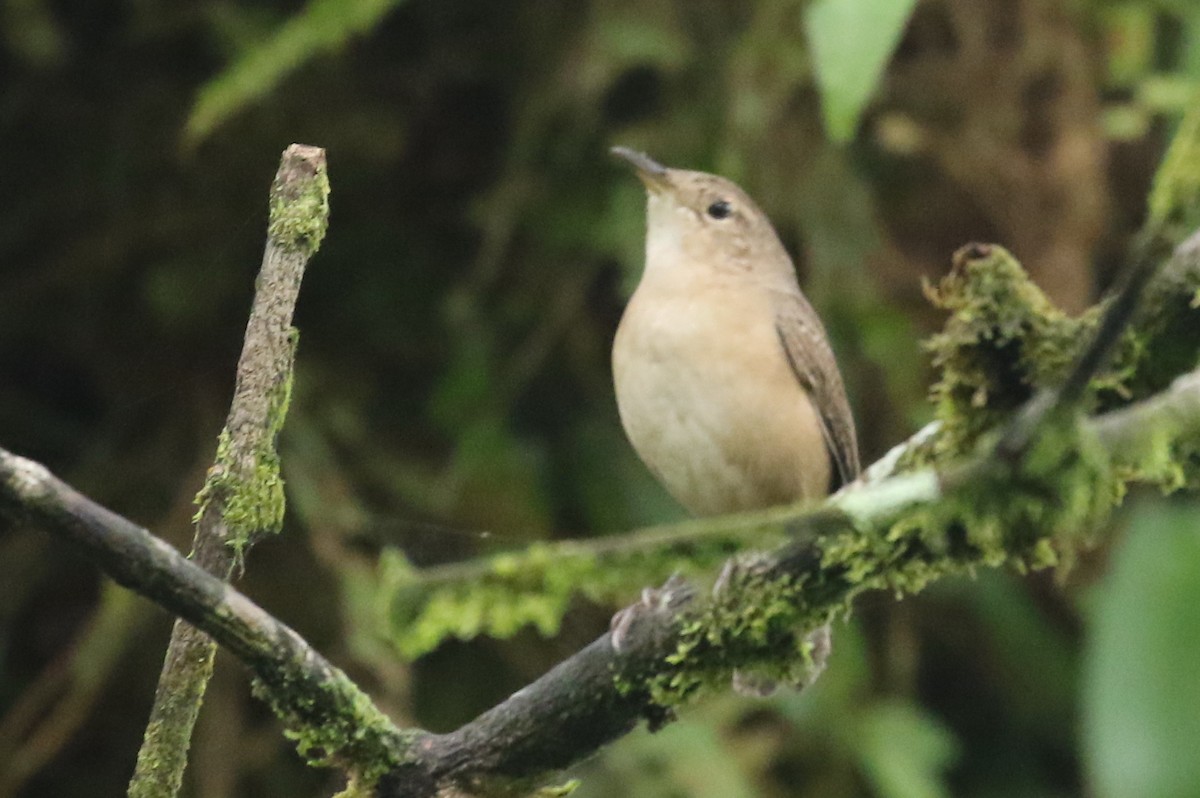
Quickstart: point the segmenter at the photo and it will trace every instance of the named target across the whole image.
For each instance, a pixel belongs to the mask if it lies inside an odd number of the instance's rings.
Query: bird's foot
[[[774,562],[765,554],[747,553],[727,560],[712,587],[712,597],[717,600],[733,585],[745,578],[772,566]],[[808,650],[809,666],[799,679],[789,681],[790,686],[800,690],[813,683],[825,669],[831,649],[830,627],[826,625],[808,634],[804,640]],[[733,690],[741,695],[756,697],[769,697],[779,688],[778,680],[766,674],[750,669],[735,669],[732,681]]]
[[[635,622],[646,615],[672,609],[684,598],[692,595],[692,588],[679,573],[675,573],[659,588],[643,588],[639,602],[622,609],[614,614],[610,622],[610,642],[616,652],[621,653]]]

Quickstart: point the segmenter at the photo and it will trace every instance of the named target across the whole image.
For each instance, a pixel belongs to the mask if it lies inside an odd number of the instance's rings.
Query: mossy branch
[[[256,692],[270,704],[311,761],[338,765],[348,772],[372,778],[403,763],[413,735],[399,732],[345,674],[310,647],[300,636],[222,580],[210,574],[141,527],[87,499],[49,473],[44,467],[0,449],[0,529],[17,524],[38,526],[86,551],[110,577],[200,628],[246,664],[256,677]]]
[[[83,498],[38,465],[0,450],[0,517],[33,523],[87,549],[112,577],[204,629],[244,661],[258,677],[259,692],[287,722],[309,758],[343,767],[379,796],[432,796],[445,793],[495,795],[526,787],[581,758],[645,720],[655,727],[670,719],[674,704],[725,684],[733,669],[779,663],[801,649],[802,630],[819,626],[865,589],[913,592],[935,579],[983,565],[1046,566],[1092,527],[1097,514],[1112,506],[1116,488],[1127,474],[1161,474],[1164,462],[1181,469],[1177,452],[1200,443],[1200,372],[1179,379],[1160,395],[1077,425],[1055,425],[1019,466],[995,459],[988,450],[945,469],[922,468],[841,494],[824,506],[705,520],[704,527],[756,526],[795,541],[734,571],[726,589],[709,598],[676,581],[631,609],[635,615],[618,653],[607,634],[493,710],[447,735],[397,730],[348,679],[288,629],[229,586],[206,573],[142,529]]]
[[[931,391],[939,421],[888,456],[881,476],[948,464],[971,455],[1001,427],[1009,430],[1002,458],[1013,459],[1034,438],[1049,404],[1029,401],[1041,392],[1051,399],[1054,390],[1083,374],[1086,391],[1075,389],[1068,411],[1105,412],[1164,389],[1174,376],[1192,367],[1200,356],[1200,313],[1193,301],[1200,284],[1200,234],[1179,247],[1153,283],[1129,282],[1123,300],[1106,302],[1074,318],[1055,309],[1008,252],[995,245],[970,245],[955,254],[952,271],[928,293],[935,303],[953,313],[944,330],[927,343],[941,375]],[[689,577],[713,572],[733,551],[779,544],[790,509],[784,508],[762,515],[725,519],[721,522],[696,521],[591,540],[545,543],[472,561],[424,570],[414,569],[396,550],[388,550],[380,563],[379,587],[388,636],[402,656],[413,657],[432,649],[447,637],[507,636],[530,624],[545,634],[554,634],[573,595],[613,604],[678,571]],[[1143,468],[1127,475],[1173,487],[1186,477],[1164,466],[1152,474]],[[1146,295],[1132,326],[1123,327],[1134,298],[1144,290]],[[1004,428],[1026,403],[1038,411]],[[867,484],[879,480],[882,469],[873,465],[865,474]],[[1101,349],[1116,349],[1109,358],[1094,356]],[[1139,266],[1143,278],[1158,266]]]
[[[220,579],[228,579],[257,537],[280,531],[286,503],[275,444],[289,405],[297,331],[290,325],[304,269],[324,236],[328,219],[329,186],[323,149],[295,144],[285,150],[271,188],[268,236],[237,372],[235,390],[227,421],[219,436],[216,457],[197,499],[196,529],[192,557],[199,566]],[[216,645],[207,635],[179,620],[172,631],[153,706],[128,793],[133,798],[169,798],[179,792],[194,726],[212,670]]]
[[[991,433],[980,433],[966,457],[937,446],[945,425],[909,444],[908,470],[842,493],[820,507],[788,508],[653,530],[641,534],[682,554],[693,540],[730,540],[746,529],[787,542],[771,553],[742,559],[716,595],[710,597],[675,579],[634,605],[618,651],[607,634],[525,689],[456,731],[442,735],[397,730],[349,681],[295,635],[231,588],[203,572],[142,530],[87,501],[38,466],[0,451],[0,516],[20,516],[91,549],[109,574],[205,629],[247,663],[258,677],[259,693],[283,717],[311,761],[338,765],[350,773],[360,791],[378,796],[499,795],[522,791],[645,721],[653,728],[670,720],[675,704],[725,686],[734,669],[759,668],[787,678],[805,658],[804,631],[819,627],[865,590],[917,591],[933,580],[982,566],[1044,567],[1069,554],[1118,500],[1125,481],[1140,479],[1176,485],[1194,477],[1196,444],[1200,441],[1200,373],[1191,373],[1144,400],[1085,421],[1051,419],[1019,461],[995,457]],[[1167,298],[1198,285],[1195,242],[1181,248],[1161,281],[1175,288],[1150,292]],[[1138,383],[1140,369],[1121,367],[1119,385]],[[970,362],[964,337],[950,336],[956,356]],[[1007,256],[995,249],[992,265],[1012,277]],[[994,269],[980,272],[986,285],[996,286]],[[1110,374],[1096,377],[1119,397]],[[991,359],[984,345],[974,355]]]
[[[1139,254],[1146,267],[1110,305],[1070,319],[1049,305],[1009,255],[997,247],[971,247],[958,254],[952,274],[929,294],[955,315],[930,347],[942,375],[934,390],[940,421],[888,462],[879,481],[854,487],[816,507],[799,507],[696,522],[685,530],[659,529],[645,536],[675,556],[694,540],[726,541],[751,528],[785,541],[769,553],[740,556],[709,596],[674,578],[624,612],[619,638],[606,634],[529,686],[452,733],[397,730],[351,682],[291,631],[230,587],[143,530],[81,496],[40,466],[0,450],[0,521],[33,523],[88,550],[110,575],[212,634],[255,671],[257,692],[284,719],[310,761],[344,768],[357,795],[417,797],[520,794],[646,720],[652,729],[670,720],[676,704],[725,685],[735,669],[765,667],[786,678],[807,655],[806,633],[823,625],[865,589],[913,593],[934,580],[982,566],[1042,567],[1067,559],[1119,502],[1128,483],[1139,479],[1172,487],[1196,483],[1200,470],[1200,371],[1195,371],[1199,344],[1200,246],[1194,241],[1177,250],[1166,276],[1149,286],[1143,309],[1125,326],[1161,248],[1200,206],[1200,112],[1197,107],[1185,122],[1157,182]],[[204,492],[201,519],[264,469],[278,476],[258,447],[241,447],[233,411],[220,447],[235,473],[216,473]],[[237,514],[241,548],[279,517],[271,488],[255,482],[255,500]],[[272,235],[291,235],[295,252],[311,254],[325,227],[298,219],[272,224]],[[1038,410],[1037,390],[1071,383],[1064,414]],[[285,381],[260,394],[280,418],[288,400]],[[1006,445],[1016,424],[1030,424],[1017,448]],[[637,535],[607,549],[620,554],[637,545]],[[493,571],[502,577],[522,570],[511,561]],[[287,363],[295,341],[287,327]]]
[[[21,517],[88,548],[111,575],[204,629],[246,662],[258,677],[259,693],[287,723],[310,761],[338,765],[353,776],[358,789],[380,796],[499,795],[523,790],[645,721],[655,727],[670,720],[675,704],[726,685],[733,669],[762,668],[787,677],[806,654],[804,632],[822,625],[865,589],[912,593],[936,579],[982,566],[1039,567],[1066,557],[1116,503],[1127,480],[1144,479],[1174,486],[1193,479],[1200,432],[1200,374],[1192,374],[1135,403],[1089,420],[1051,419],[1018,461],[994,456],[994,433],[960,424],[953,413],[908,448],[907,471],[842,493],[821,507],[793,508],[701,521],[642,534],[680,554],[696,540],[731,540],[743,529],[786,542],[771,553],[742,559],[715,596],[705,596],[676,579],[630,608],[619,650],[604,636],[507,701],[449,735],[397,730],[353,684],[290,631],[229,587],[129,522],[93,504],[34,464],[0,451],[0,517]],[[998,396],[1009,379],[1031,396],[1027,376],[1022,368],[1028,343],[1064,337],[1061,316],[1039,327],[1024,313],[1033,302],[1019,303],[1013,335],[999,335],[990,315],[995,291],[1031,296],[1006,253],[996,248],[962,260],[955,285],[942,285],[941,297],[964,303],[950,326],[965,319],[986,327],[946,335],[945,407],[955,410],[957,397]],[[1196,242],[1188,242],[1149,294],[1162,302],[1135,333],[1142,336],[1181,330],[1194,365],[1200,337],[1194,334],[1197,312],[1189,298],[1200,284]],[[1089,406],[1128,401],[1148,384],[1142,346],[1128,346],[1132,359],[1096,376]],[[981,360],[995,367],[997,350],[1013,359],[994,371],[976,368]],[[1161,315],[1167,306],[1178,309],[1179,319]],[[968,402],[964,413],[985,409]]]

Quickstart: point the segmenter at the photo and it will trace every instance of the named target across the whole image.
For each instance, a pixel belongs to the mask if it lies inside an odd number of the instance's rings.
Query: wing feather
[[[805,297],[798,292],[778,293],[776,300],[776,330],[794,374],[808,392],[818,412],[825,441],[835,468],[833,490],[856,479],[861,469],[854,422],[842,379],[824,329],[814,310]]]

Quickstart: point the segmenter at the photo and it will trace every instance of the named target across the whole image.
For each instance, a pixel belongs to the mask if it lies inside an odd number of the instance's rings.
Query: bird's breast
[[[727,289],[720,285],[658,290],[643,283],[630,302],[620,324],[613,349],[614,382],[621,421],[636,452],[676,499],[693,514],[708,515],[750,509],[824,495],[829,485],[831,464],[816,412],[789,365],[775,329],[773,311],[765,292]]]

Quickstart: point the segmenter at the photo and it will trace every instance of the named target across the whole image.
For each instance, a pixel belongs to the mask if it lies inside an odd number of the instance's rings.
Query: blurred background
[[[504,697],[605,630],[612,608],[579,603],[558,637],[450,643],[409,664],[378,637],[371,596],[376,559],[390,546],[427,565],[544,539],[593,536],[682,517],[628,448],[618,422],[607,363],[612,335],[642,263],[642,187],[605,154],[613,143],[644,149],[669,165],[719,172],[739,181],[771,215],[832,335],[849,385],[868,463],[930,418],[920,339],[940,323],[921,297],[921,279],[942,274],[954,249],[974,239],[1003,243],[1063,309],[1082,310],[1108,285],[1140,220],[1151,175],[1200,73],[1200,7],[1188,0],[579,0],[310,0],[0,0],[0,446],[40,461],[89,496],[186,549],[193,504],[224,418],[264,237],[267,193],[282,148],[295,141],[326,147],[333,189],[331,229],[305,280],[296,321],[301,331],[295,401],[281,441],[290,508],[283,535],[254,549],[241,587],[350,672],[400,724],[448,730]],[[582,796],[1074,796],[1094,793],[1084,732],[1089,608],[1107,566],[1102,551],[1066,580],[996,573],[941,584],[912,600],[868,596],[836,631],[834,661],[815,689],[756,702],[731,696],[703,702],[658,736],[639,731],[579,769]],[[0,529],[0,797],[124,795],[152,698],[171,619],[102,580],[93,565],[35,530]],[[301,764],[231,658],[221,655],[197,733],[184,794],[201,798],[330,795],[337,779]]]

